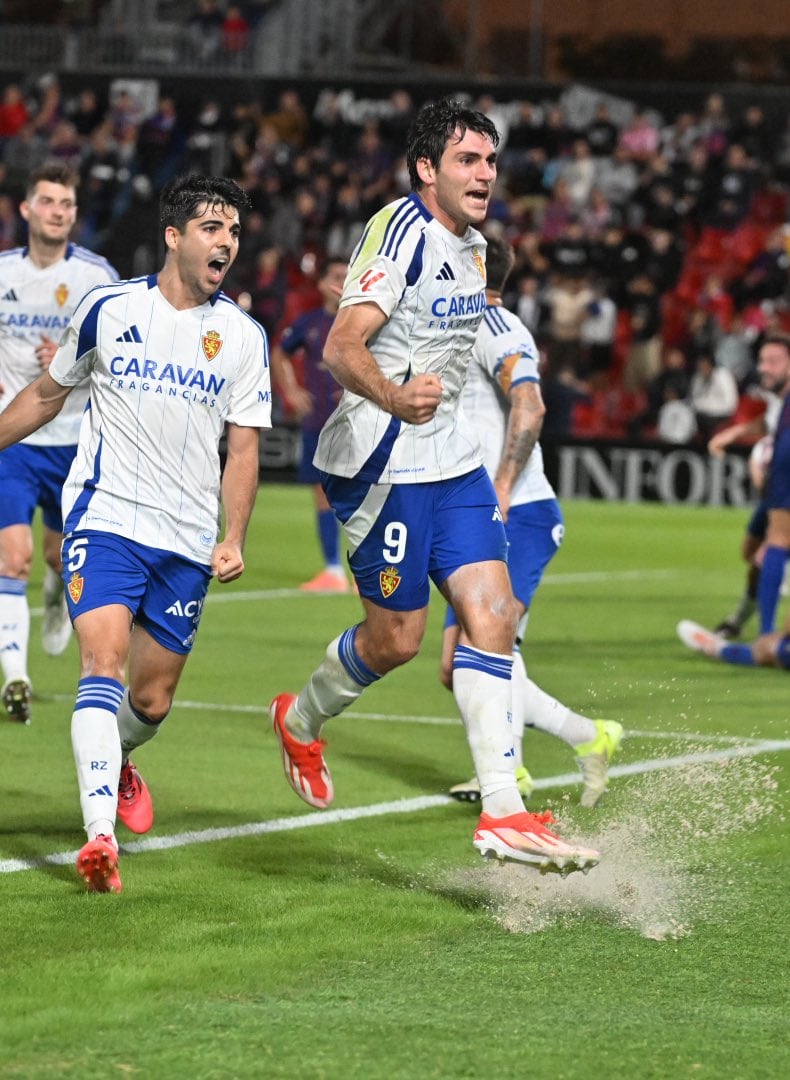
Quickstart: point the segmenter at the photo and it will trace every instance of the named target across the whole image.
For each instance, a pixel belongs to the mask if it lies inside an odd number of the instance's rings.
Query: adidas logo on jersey
[[[455,280],[455,276],[451,268],[447,262],[444,262],[436,276],[436,280]]]
[[[11,288],[2,296],[2,300],[13,301],[18,301],[18,298],[13,288]]]
[[[142,343],[142,338],[136,325],[133,325],[129,328],[128,328],[119,336],[115,340],[119,342]]]
[[[494,509],[491,520],[496,521],[503,522],[503,518],[498,504]]]
[[[91,792],[90,792],[88,797],[101,796],[111,796],[114,794],[109,785],[105,784]]]

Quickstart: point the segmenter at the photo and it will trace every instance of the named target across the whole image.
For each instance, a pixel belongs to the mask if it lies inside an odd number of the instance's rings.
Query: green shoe
[[[619,747],[623,734],[623,726],[618,721],[594,720],[597,735],[588,742],[575,747],[577,759],[583,778],[583,788],[580,800],[581,805],[588,808],[595,807],[606,790],[608,765]]]

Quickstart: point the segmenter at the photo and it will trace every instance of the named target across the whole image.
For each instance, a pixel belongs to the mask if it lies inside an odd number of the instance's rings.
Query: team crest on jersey
[[[69,295],[69,291],[66,284],[62,283],[55,289],[55,297],[58,304],[61,308],[66,302]]]
[[[385,599],[390,597],[397,589],[401,581],[401,577],[398,571],[395,567],[390,566],[380,572],[380,586],[382,594]]]
[[[486,281],[486,269],[484,260],[477,247],[473,247],[472,254],[473,261],[478,272],[483,280]]]
[[[215,330],[209,330],[202,338],[202,348],[207,360],[212,361],[218,354],[223,344],[219,332]]]
[[[67,588],[73,603],[76,605],[79,601],[82,595],[84,583],[84,578],[75,571],[69,580]]]

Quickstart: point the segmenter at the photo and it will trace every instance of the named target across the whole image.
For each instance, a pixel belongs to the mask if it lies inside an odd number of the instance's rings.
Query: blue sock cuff
[[[746,666],[754,666],[755,662],[751,645],[744,643],[729,643],[722,647],[718,655],[721,660],[728,663]]]
[[[453,661],[453,670],[464,669],[470,669],[480,671],[505,680],[510,680],[512,673],[512,657],[505,657],[483,652],[472,647],[463,645],[458,645],[455,651]]]
[[[360,658],[355,647],[355,638],[359,626],[355,625],[344,632],[339,639],[338,648],[340,661],[351,678],[361,686],[366,687],[379,680],[381,676],[372,671]]]
[[[25,580],[3,576],[0,576],[0,594],[17,595],[26,595],[27,583]]]
[[[109,677],[92,676],[83,678],[79,682],[75,707],[75,711],[90,708],[104,709],[116,716],[125,691],[123,684]]]

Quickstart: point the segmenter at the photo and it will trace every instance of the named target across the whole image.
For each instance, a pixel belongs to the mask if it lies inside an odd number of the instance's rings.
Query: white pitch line
[[[237,826],[184,832],[168,836],[147,838],[119,845],[123,854],[166,850],[199,844],[340,823],[393,814],[418,812],[451,804],[454,800],[449,795],[433,795],[336,810],[318,811],[314,813]],[[661,759],[654,759],[613,767],[608,771],[611,778],[667,769],[674,769],[701,762],[721,761],[790,749],[790,740],[767,740],[756,745],[735,747]],[[46,865],[63,865],[73,863],[79,851],[51,853],[36,860],[0,859],[0,873],[10,873],[40,868]],[[578,785],[582,782],[578,773],[569,773],[536,779],[534,787],[540,790],[562,785]]]
[[[626,729],[623,737],[668,741],[684,741],[698,743],[716,743],[744,745],[762,745],[765,740],[759,737],[707,734],[693,732],[653,731]],[[364,720],[380,722],[409,723],[431,726],[461,726],[460,717],[451,717],[350,711],[333,718],[333,723],[342,720]],[[192,711],[234,713],[239,714],[268,716],[268,707],[265,703],[257,704],[240,704],[176,700],[173,705],[174,710],[181,708]],[[39,700],[73,702],[74,694],[50,694],[40,696]]]
[[[657,569],[650,570],[598,571],[544,575],[541,583],[545,585],[606,584],[616,581],[663,579],[680,576],[682,572],[675,569]],[[330,596],[354,596],[352,592],[344,593],[329,592],[325,593],[305,591],[299,588],[278,588],[273,589],[227,591],[217,592],[210,590],[206,598],[206,604],[215,604],[250,601],[288,599],[298,598],[303,599]],[[43,616],[43,607],[32,607],[30,611],[31,616],[38,617]]]

